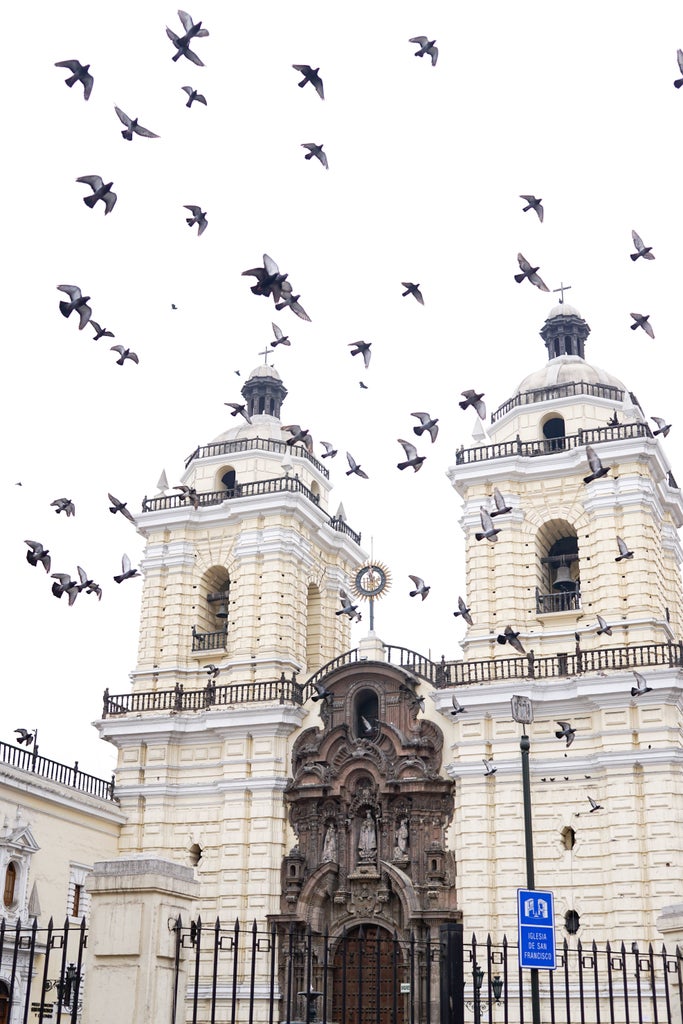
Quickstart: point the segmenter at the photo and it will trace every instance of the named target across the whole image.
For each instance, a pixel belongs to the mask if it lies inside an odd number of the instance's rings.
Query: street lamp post
[[[529,698],[522,696],[512,696],[511,701],[513,720],[521,724],[523,728],[520,738],[520,747],[522,767],[522,778],[526,869],[526,885],[529,890],[535,890],[532,819],[529,761],[530,739],[526,731],[526,725],[531,724],[533,720],[533,708]],[[533,1024],[541,1024],[538,968],[530,968],[530,977],[532,1020]]]

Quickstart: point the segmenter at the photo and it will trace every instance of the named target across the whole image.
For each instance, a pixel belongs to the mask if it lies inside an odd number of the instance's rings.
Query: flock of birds
[[[288,309],[302,320],[311,322],[288,276],[268,254],[263,254],[263,265],[243,271],[243,276],[255,278],[251,293],[273,299],[276,312]],[[56,287],[68,297],[58,303],[61,314],[67,318],[76,312],[80,331],[90,324],[94,331],[94,340],[115,338],[114,333],[93,320],[90,299],[77,285],[61,284]],[[210,33],[186,12],[178,10],[182,35],[167,27],[165,31],[175,51],[171,57],[175,63],[182,57],[200,68],[204,63],[191,46]],[[79,564],[76,579],[65,573],[51,573],[53,595],[60,599],[65,594],[70,607],[82,591],[102,598],[102,589]],[[475,533],[476,540],[495,544],[501,531],[497,519],[513,510],[499,490],[494,487],[491,508],[480,507],[481,530]],[[113,211],[118,200],[112,182],[94,174],[80,176],[75,180],[91,189],[82,201],[92,210],[101,201],[105,216]],[[79,82],[86,102],[90,97],[95,82],[89,65],[76,60],[57,61],[56,66],[70,71],[65,83],[70,89]],[[151,139],[159,137],[115,105],[115,113],[123,126],[122,139],[132,141],[134,136]],[[404,453],[396,468],[420,471],[426,459],[411,440],[396,438]],[[295,63],[292,67],[301,75],[300,89],[310,84],[322,101],[326,98],[319,67]],[[519,272],[513,276],[518,284],[526,280],[543,292],[550,292],[535,266],[518,252]],[[438,418],[425,411],[410,413],[420,422],[411,429],[419,439],[427,433],[433,445],[439,432]],[[50,575],[51,555],[40,541],[26,540],[26,559],[32,567],[41,564]],[[314,443],[309,430],[296,424],[283,425],[289,447],[300,444],[312,455]],[[207,212],[195,204],[185,204],[187,224],[201,236],[208,226]],[[437,41],[421,35],[409,38],[417,47],[415,57],[427,57],[435,67],[438,57]],[[482,421],[487,416],[483,393],[470,389],[462,391],[461,409],[473,408]],[[586,485],[610,472],[590,446],[585,446],[590,473],[583,479]],[[653,250],[633,229],[631,261],[656,259]],[[338,614],[360,622],[361,614],[349,593],[341,588]],[[316,158],[325,169],[330,169],[323,143],[302,142],[306,161]],[[500,645],[508,644],[520,655],[526,654],[518,633],[508,624],[496,640]],[[363,340],[349,343],[351,357],[361,356],[365,370],[370,367],[372,343]],[[649,314],[632,312],[631,330],[642,329],[651,339],[655,337]],[[533,195],[522,195],[523,212],[535,211],[540,223],[544,222],[543,200]],[[117,354],[116,364],[122,366],[127,361],[140,362],[137,353],[118,343],[109,349]],[[426,600],[431,588],[420,576],[410,575],[413,586],[408,595]],[[117,584],[140,575],[124,553],[120,573],[112,576]],[[411,296],[422,306],[425,301],[420,284],[403,280],[401,297]],[[368,473],[348,450],[346,475],[368,480]],[[191,85],[182,86],[188,108],[197,103],[207,106],[207,98]],[[67,518],[75,516],[75,503],[67,497],[52,501],[57,513],[64,512]],[[556,737],[571,745],[576,731],[569,722],[559,721]],[[274,321],[271,347],[290,346],[292,341]],[[470,608],[460,595],[455,615],[471,626],[474,622]],[[110,510],[136,522],[124,503],[109,493]],[[192,487],[179,485],[175,489],[196,508],[200,497]],[[242,416],[248,423],[252,422],[244,403],[226,402],[233,416]],[[635,698],[651,690],[640,673],[634,672],[637,684],[630,691]],[[617,536],[617,562],[634,556],[623,539]],[[322,459],[335,458],[339,451],[330,441],[321,441]],[[653,434],[667,436],[671,426],[659,417],[652,417],[658,428]],[[611,626],[598,614],[596,635],[611,635]],[[315,684],[314,702],[332,696],[320,684]],[[486,775],[493,775],[497,769],[490,758],[484,760]],[[206,668],[212,683],[221,671],[212,664]],[[454,695],[452,716],[466,711]],[[683,76],[683,50],[677,50],[677,62]],[[602,807],[589,797],[592,812]],[[677,90],[683,86],[683,77],[673,82]],[[580,635],[576,633],[576,645],[580,652]],[[368,733],[376,727],[366,722]],[[360,388],[369,386],[361,379]],[[424,702],[413,694],[418,704]],[[18,742],[29,742],[24,736]]]

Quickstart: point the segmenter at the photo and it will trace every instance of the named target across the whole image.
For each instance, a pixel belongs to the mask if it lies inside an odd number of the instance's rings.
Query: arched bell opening
[[[580,565],[577,532],[571,524],[563,520],[554,520],[540,528],[537,538],[538,559],[536,596],[537,614],[552,612],[564,612],[580,610]]]

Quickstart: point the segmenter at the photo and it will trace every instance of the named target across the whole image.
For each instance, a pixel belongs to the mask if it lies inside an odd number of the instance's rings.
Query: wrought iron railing
[[[581,609],[581,598],[579,590],[565,592],[559,591],[548,593],[540,593],[536,588],[536,614],[576,611]]]
[[[217,650],[224,650],[227,645],[227,629],[212,632],[200,633],[193,625],[192,630],[192,652],[199,652]]]
[[[605,398],[611,401],[622,402],[624,398],[624,391],[616,386],[578,381],[529,390],[516,395],[504,403],[491,414],[491,422],[495,422],[506,414],[512,409],[519,406],[554,400],[584,394],[596,397]]]
[[[51,917],[47,927],[39,927],[36,917],[30,924],[18,920],[11,924],[0,917],[0,962],[5,990],[0,997],[0,1013],[3,1021],[60,1022],[74,1024],[83,1019],[82,983],[87,936],[85,917],[77,927],[70,926],[68,916],[62,928],[55,928]],[[28,978],[33,981],[26,985],[26,965],[28,961]]]
[[[559,451],[619,440],[653,436],[649,426],[643,421],[581,430],[577,434],[554,438],[544,438],[525,441],[518,437],[514,440],[460,450],[456,451],[456,465],[487,461],[493,459],[519,456],[529,458],[553,454]]]
[[[184,494],[166,495],[151,498],[145,497],[142,502],[142,513],[187,507],[195,500],[198,507],[204,507],[217,505],[229,500],[266,494],[288,492],[301,493],[313,504],[320,507],[320,498],[296,476],[285,476],[265,480],[236,484],[233,488],[207,492],[198,492],[195,499]],[[340,516],[331,516],[320,508],[322,515],[326,518],[333,529],[350,537],[355,543],[360,544],[361,534],[353,530]]]
[[[39,754],[37,749],[31,750],[0,742],[0,762],[15,768],[32,773],[53,782],[58,783],[95,797],[108,800],[114,800],[114,775],[110,781],[80,771],[77,761],[71,766],[46,758]]]
[[[302,923],[244,927],[219,921],[205,924],[200,919],[184,925],[180,917],[175,921],[175,1001],[186,997],[187,1019],[218,1020],[222,1006],[230,1007],[233,1020],[317,1021],[321,1024],[388,1024],[400,1021],[433,1024],[438,1021],[519,1024],[532,1019],[530,974],[521,967],[518,947],[506,939],[464,942],[461,924],[441,924],[437,937],[387,926],[382,919],[342,929],[338,934],[318,933]],[[613,1024],[677,1024],[681,1019],[683,954],[681,950],[621,940],[598,947],[597,943],[565,940],[554,947],[556,970],[537,969],[541,1019],[556,1024],[609,1021]]]
[[[178,684],[174,689],[149,691],[115,695],[110,695],[109,690],[104,690],[102,718],[141,712],[195,711],[210,707],[250,703],[291,703],[299,705],[303,703],[303,686],[297,682],[295,674],[289,680],[283,675],[277,680],[219,685],[209,682],[202,688],[185,690],[182,684]]]
[[[300,444],[288,445],[286,441],[256,437],[236,439],[231,441],[219,442],[197,447],[193,453],[186,459],[185,466],[186,470],[195,459],[199,459],[232,454],[240,451],[257,450],[285,454],[292,453],[299,457],[304,458],[314,466],[318,472],[326,478],[329,478],[329,470]]]

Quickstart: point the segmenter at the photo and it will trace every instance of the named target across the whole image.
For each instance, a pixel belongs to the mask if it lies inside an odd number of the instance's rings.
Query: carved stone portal
[[[292,753],[292,776],[285,795],[298,843],[283,862],[280,924],[335,936],[361,925],[384,929],[406,940],[410,934],[438,941],[439,924],[461,918],[456,903],[454,856],[446,847],[446,832],[452,818],[454,782],[441,775],[443,736],[437,725],[419,716],[414,678],[401,669],[382,663],[344,666],[323,679],[329,694],[322,709],[323,728],[309,728],[298,737]]]

